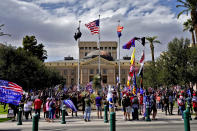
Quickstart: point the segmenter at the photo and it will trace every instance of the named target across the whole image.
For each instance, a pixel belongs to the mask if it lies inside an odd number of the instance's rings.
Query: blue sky
[[[39,43],[43,43],[48,53],[48,57],[47,61],[63,60],[64,56],[70,55],[77,59],[78,54],[77,45],[73,37],[74,34],[78,25],[78,21],[81,20],[81,30],[82,34],[81,41],[97,41],[97,35],[92,36],[89,30],[84,25],[84,24],[97,19],[99,14],[101,15],[101,40],[106,41],[117,41],[116,27],[118,23],[117,21],[120,20],[121,24],[124,28],[121,39],[121,46],[135,36],[139,37],[146,36],[152,36],[156,35],[162,44],[160,45],[155,45],[155,54],[157,58],[163,50],[164,52],[167,48],[167,43],[175,37],[182,38],[191,37],[188,32],[182,32],[183,29],[182,24],[189,16],[184,15],[177,19],[177,13],[182,10],[176,8],[177,3],[176,0],[105,0],[0,0],[0,24],[4,24],[6,25],[3,29],[4,32],[12,34],[12,37],[7,37],[5,36],[0,38],[0,42],[10,44],[14,46],[22,46],[22,38],[26,35],[35,35]],[[140,44],[137,43],[136,52],[136,58],[141,55],[142,48]],[[147,60],[151,59],[149,45],[147,44],[145,49],[146,51],[146,58]],[[121,57],[126,55],[130,56],[132,51],[126,51],[121,49]]]

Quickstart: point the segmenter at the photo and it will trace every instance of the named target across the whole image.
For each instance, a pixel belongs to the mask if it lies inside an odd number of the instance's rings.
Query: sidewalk
[[[61,124],[61,118],[59,119],[57,119],[53,122],[46,122],[43,118],[43,113],[41,113],[41,118],[39,122],[39,128],[53,128],[65,126],[68,127],[73,127],[81,126],[85,127],[103,126],[109,126],[109,121],[108,123],[104,123],[104,119],[98,119],[97,116],[96,111],[92,111],[91,116],[91,120],[90,122],[86,122],[83,120],[82,111],[78,112],[78,117],[72,117],[69,113],[69,116],[66,116],[66,124]],[[161,110],[158,110],[157,119],[159,120],[156,120],[149,122],[142,120],[142,116],[138,117],[141,119],[138,121],[124,121],[123,118],[123,112],[121,111],[117,111],[116,114],[116,124],[117,126],[136,125],[142,126],[143,125],[157,125],[176,124],[181,124],[185,123],[181,120],[181,116],[180,115],[178,116],[175,108],[174,114],[176,115],[170,115],[172,116],[167,115],[167,117],[164,112],[161,112]],[[27,129],[25,128],[31,129],[32,127],[32,121],[31,119],[27,121],[23,119],[23,125],[17,125],[17,121],[14,122],[10,121],[0,123],[0,129]],[[196,119],[190,122],[194,122],[197,123]],[[149,117],[152,118],[152,116]]]

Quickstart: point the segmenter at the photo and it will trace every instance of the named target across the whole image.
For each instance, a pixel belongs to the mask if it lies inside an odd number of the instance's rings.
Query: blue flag
[[[0,80],[0,102],[13,104],[14,105],[19,105],[20,101],[21,101],[22,93],[23,92],[22,87],[21,87],[14,83],[3,80]]]
[[[64,100],[64,104],[69,108],[73,110],[75,112],[77,112],[77,110],[75,106],[72,101],[68,99],[69,100]]]

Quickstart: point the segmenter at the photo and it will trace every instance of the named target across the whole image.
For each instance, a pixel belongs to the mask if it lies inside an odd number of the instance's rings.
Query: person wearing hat
[[[195,118],[193,119],[197,120],[197,93],[196,91],[193,95],[192,101],[194,112],[195,110]]]
[[[178,100],[178,104],[179,108],[180,111],[182,116],[182,121],[184,118],[184,116],[183,112],[185,109],[185,100],[183,94],[184,96],[183,92],[182,92]]]

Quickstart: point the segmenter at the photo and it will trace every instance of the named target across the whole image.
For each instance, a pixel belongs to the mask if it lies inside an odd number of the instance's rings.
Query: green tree
[[[3,46],[1,47],[0,48],[0,78],[6,80],[14,82],[21,86],[22,86],[25,91],[29,91],[31,89],[36,90],[43,89],[47,87],[49,87],[62,83],[63,79],[56,70],[45,67],[44,63],[34,56],[29,56],[29,55],[25,50],[21,50],[21,48],[17,49],[11,46]]]
[[[146,37],[146,40],[148,40],[150,44],[151,53],[152,57],[152,62],[156,61],[154,59],[154,43],[162,43],[158,40],[156,40],[157,38],[157,36],[152,36],[154,37]]]
[[[180,7],[185,8],[178,14],[177,18],[181,17],[179,16],[185,13],[188,15],[190,12],[191,16],[192,24],[194,28],[196,36],[197,39],[197,1],[195,0],[176,0],[181,4],[176,6],[176,7]]]
[[[35,56],[42,61],[45,61],[43,60],[47,59],[47,52],[48,51],[44,50],[44,46],[41,42],[41,44],[37,44],[37,38],[36,40],[35,36],[25,36],[23,39],[23,44],[22,42],[23,46],[23,49],[29,53],[31,55]]]
[[[192,41],[194,46],[195,44],[195,38],[194,31],[194,27],[192,23],[192,21],[193,20],[189,19],[185,22],[184,21],[184,25],[183,23],[184,27],[183,31],[189,31],[192,35]]]

